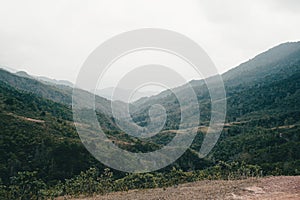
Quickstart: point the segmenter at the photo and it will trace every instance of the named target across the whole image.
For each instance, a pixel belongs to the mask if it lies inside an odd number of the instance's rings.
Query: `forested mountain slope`
[[[201,117],[198,134],[192,145],[182,157],[173,164],[156,173],[139,176],[114,171],[113,180],[131,188],[163,186],[173,184],[167,180],[177,181],[177,177],[185,177],[184,181],[192,181],[200,178],[225,177],[236,171],[241,173],[249,169],[253,170],[263,175],[300,175],[300,169],[300,46],[300,42],[279,45],[222,75],[226,89],[227,101],[227,117],[223,132],[217,144],[209,155],[204,159],[199,159],[197,155],[206,131],[210,115],[210,99],[208,90],[203,80],[195,80],[190,83],[194,89],[200,105]],[[94,166],[102,173],[105,166],[94,159],[81,143],[77,134],[73,123],[71,106],[72,100],[72,88],[64,86],[60,87],[45,84],[29,78],[17,76],[4,70],[0,70],[0,179],[7,185],[12,184],[11,180],[20,172],[29,172],[36,171],[37,177],[51,186],[72,177],[76,176],[73,181],[75,186],[79,179],[76,175]],[[165,107],[168,114],[167,122],[162,132],[149,139],[138,139],[127,135],[118,129],[111,114],[110,101],[100,97],[96,97],[97,112],[98,120],[110,139],[121,148],[136,152],[149,152],[160,148],[172,139],[180,122],[180,106],[174,95],[168,90],[158,95],[140,100],[131,105],[132,115],[136,123],[142,126],[149,124],[148,110],[152,104],[161,104]],[[185,95],[185,85],[175,89]],[[209,81],[214,81],[214,77],[210,77]],[[162,185],[158,180],[167,183]]]
[[[222,75],[226,92],[226,96],[228,99],[228,120],[235,119],[250,112],[258,111],[262,109],[267,110],[263,107],[274,107],[278,108],[281,106],[278,104],[271,105],[275,102],[270,100],[279,95],[276,101],[284,95],[290,95],[290,92],[295,92],[297,97],[297,83],[299,80],[297,75],[300,71],[300,42],[295,42],[293,43],[284,43],[265,52],[227,72]],[[134,113],[134,117],[137,123],[144,124],[148,123],[147,115],[147,111],[151,105],[158,104],[164,105],[169,115],[172,115],[178,112],[179,106],[175,96],[169,91],[165,91],[158,95],[140,100],[135,103],[136,107],[132,109]],[[209,120],[210,99],[209,92],[203,80],[195,80],[190,82],[196,93],[198,98],[202,115],[202,123]],[[293,88],[282,88],[278,85],[281,80],[282,85],[284,81],[294,82]],[[258,91],[262,88],[265,88],[272,84],[277,84],[277,87],[270,91]],[[185,86],[180,86],[180,87],[174,89],[183,94],[185,93]],[[255,101],[266,101],[264,104],[260,102],[260,107],[258,108]],[[206,80],[214,83],[214,77],[210,77]],[[295,102],[289,106],[285,106],[289,109],[293,109]],[[255,95],[248,93],[249,90],[255,93]],[[251,109],[246,108],[245,106],[252,107]],[[246,103],[252,101],[250,105]],[[178,121],[177,117],[173,117]]]
[[[229,71],[222,75],[226,89],[227,105],[227,114],[225,127],[220,140],[209,157],[214,160],[234,161],[232,160],[246,161],[253,164],[263,165],[266,171],[274,171],[276,167],[285,173],[299,173],[300,167],[300,158],[298,153],[300,150],[300,103],[300,42],[282,44],[265,52]],[[147,112],[151,105],[158,104],[163,104],[168,113],[168,117],[165,130],[177,128],[180,121],[180,107],[175,95],[173,95],[168,91],[153,97],[141,99],[135,103],[141,110],[134,110],[134,118],[137,123],[141,125],[145,125],[150,122]],[[201,112],[201,121],[199,125],[207,126],[210,116],[210,101],[209,92],[203,80],[195,80],[190,83],[193,87],[197,95]],[[199,140],[195,140],[193,145],[194,149],[200,149]],[[175,89],[184,94],[185,92],[185,87],[182,86]],[[203,138],[205,131],[201,132],[199,137]],[[209,81],[214,81],[214,77],[210,77]]]

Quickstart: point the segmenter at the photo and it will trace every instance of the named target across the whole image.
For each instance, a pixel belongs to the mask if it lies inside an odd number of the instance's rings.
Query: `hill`
[[[23,183],[29,187],[27,197],[31,195],[33,190],[40,195],[48,196],[86,194],[103,192],[101,188],[106,187],[107,192],[141,188],[166,187],[176,184],[206,179],[245,178],[251,176],[278,175],[300,175],[300,108],[299,104],[300,96],[300,42],[282,44],[267,51],[231,70],[222,75],[227,93],[227,114],[225,127],[217,144],[209,155],[203,159],[199,159],[197,154],[207,130],[207,126],[210,118],[210,96],[204,80],[195,80],[190,82],[197,96],[201,111],[201,120],[198,133],[191,146],[181,158],[171,165],[156,172],[138,175],[134,174],[127,174],[115,170],[107,169],[86,150],[79,139],[74,126],[71,106],[72,102],[72,88],[67,86],[49,84],[27,77],[16,75],[4,70],[0,70],[0,114],[1,118],[0,127],[0,195],[20,195],[16,191],[21,190]],[[133,118],[138,125],[145,126],[150,122],[148,111],[151,105],[160,104],[164,106],[168,114],[168,118],[163,130],[155,136],[148,139],[140,139],[127,135],[117,127],[111,112],[111,101],[101,97],[96,96],[96,107],[98,120],[110,140],[121,148],[134,152],[147,152],[160,149],[172,139],[180,122],[180,106],[174,95],[169,91],[165,91],[157,95],[139,100],[130,104]],[[186,84],[174,90],[186,95]],[[37,184],[35,189],[30,185],[34,180]],[[93,95],[86,91],[80,90],[84,95]],[[127,106],[125,102],[119,102],[118,106]],[[215,77],[210,77],[209,81],[213,82]],[[19,197],[10,196],[11,199]]]
[[[295,173],[298,174],[300,165],[300,158],[298,153],[300,149],[299,136],[300,114],[300,42],[282,44],[265,52],[229,71],[222,75],[226,89],[227,103],[227,114],[225,127],[218,143],[208,157],[212,160],[235,161],[244,161],[262,166],[264,171],[269,172],[278,170],[285,174]],[[136,110],[133,116],[137,124],[144,125],[150,122],[147,112],[151,105],[158,104],[164,105],[170,118],[166,122],[165,130],[177,128],[181,117],[178,114],[179,105],[176,101],[176,97],[169,92],[171,91],[166,91],[156,96],[142,99],[136,102],[136,107],[144,109]],[[207,126],[210,116],[209,112],[210,106],[210,99],[208,90],[205,85],[203,80],[199,80],[190,82],[196,92],[200,104],[201,116],[201,121],[199,126]],[[199,140],[193,143],[192,148],[196,150],[200,149]],[[185,85],[174,89],[185,94]],[[214,77],[210,77],[208,81],[213,81]],[[205,131],[198,136],[202,138]],[[164,138],[168,137],[164,134]]]

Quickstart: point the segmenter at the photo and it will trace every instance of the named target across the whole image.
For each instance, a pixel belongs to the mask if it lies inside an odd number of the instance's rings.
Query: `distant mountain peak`
[[[15,74],[19,76],[29,78],[33,78],[33,77],[29,75],[26,71],[17,71]]]
[[[132,92],[131,91],[130,89],[122,88],[109,87],[101,89],[95,91],[95,94],[99,96],[103,97],[109,100],[127,102],[128,100],[126,97],[129,95],[127,94]],[[148,97],[160,93],[157,91],[146,91],[140,92],[142,91],[136,91],[132,97],[131,96],[130,102],[133,102],[144,97]]]

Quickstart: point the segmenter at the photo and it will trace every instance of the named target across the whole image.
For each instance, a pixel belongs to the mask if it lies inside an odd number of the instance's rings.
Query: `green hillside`
[[[41,196],[53,195],[101,193],[138,188],[163,187],[189,181],[208,179],[240,178],[249,176],[266,175],[300,175],[300,42],[295,43],[286,43],[273,48],[259,55],[222,75],[226,89],[227,101],[227,117],[223,132],[217,144],[209,155],[203,159],[199,159],[197,154],[203,140],[210,117],[210,99],[208,90],[203,80],[195,80],[190,83],[194,89],[200,105],[201,117],[198,134],[192,145],[183,156],[170,166],[153,173],[141,174],[127,174],[113,170],[109,170],[92,156],[82,145],[74,126],[71,106],[72,100],[72,88],[65,86],[57,86],[40,82],[29,77],[22,77],[4,70],[0,70],[0,169],[0,198],[2,193],[7,198],[26,199],[33,196],[37,199]],[[167,121],[162,132],[149,139],[138,139],[123,133],[116,125],[111,113],[110,101],[100,97],[96,97],[96,104],[98,121],[104,129],[109,139],[121,148],[134,152],[149,152],[160,148],[171,140],[180,122],[180,106],[175,96],[169,91],[165,91],[159,95],[139,100],[130,105],[134,121],[141,126],[147,125],[150,121],[148,111],[151,105],[162,104],[168,113]],[[186,94],[185,85],[175,89],[180,93]],[[29,187],[21,198],[22,189],[21,183]],[[214,81],[214,77],[210,77],[209,81]],[[13,190],[20,191],[14,195]],[[33,182],[37,184],[33,190]],[[85,90],[81,92],[90,95]],[[120,107],[125,104],[120,102]]]
[[[1,109],[0,113],[1,117],[0,128],[1,126],[0,165],[0,172],[2,181],[6,183],[9,181],[9,177],[16,175],[18,171],[38,171],[38,175],[46,181],[57,180],[63,180],[68,177],[71,177],[83,170],[87,169],[96,162],[92,156],[90,156],[81,143],[79,139],[72,121],[72,113],[70,107],[68,106],[44,99],[33,94],[21,92],[0,81],[0,105]]]

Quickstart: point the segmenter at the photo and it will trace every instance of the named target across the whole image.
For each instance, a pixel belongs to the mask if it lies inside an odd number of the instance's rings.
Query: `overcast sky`
[[[224,72],[259,53],[283,42],[300,40],[300,1],[296,0],[209,0],[205,1],[190,0],[186,1],[180,0],[108,0],[104,1],[100,0],[89,1],[85,0],[51,0],[47,1],[35,0],[18,1],[12,0],[0,0],[0,65],[26,71],[31,74],[47,76],[52,78],[69,80],[74,82],[81,65],[90,53],[105,40],[117,34],[134,29],[149,27],[169,29],[182,33],[199,43],[213,60],[220,73]]]

